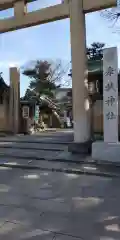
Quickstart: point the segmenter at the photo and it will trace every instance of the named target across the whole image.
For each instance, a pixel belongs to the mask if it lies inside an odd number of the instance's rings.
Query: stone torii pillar
[[[86,35],[85,16],[85,12],[90,12],[101,9],[106,8],[113,5],[114,6],[116,1],[108,0],[95,0],[97,1],[91,0],[69,0],[70,18],[71,43],[72,66],[72,80],[73,102],[73,110],[74,132],[74,143],[70,144],[69,148],[69,152],[70,151],[74,153],[87,153],[91,151],[90,126],[90,122],[89,105],[87,88],[85,86],[85,72],[87,68],[86,63],[87,65],[86,50]]]
[[[10,113],[9,111],[10,128],[10,132],[15,133],[13,134],[17,134],[19,131],[19,119],[20,103],[20,75],[19,71],[16,67],[12,67],[11,69],[10,67],[10,100],[9,107],[10,105],[9,109]]]

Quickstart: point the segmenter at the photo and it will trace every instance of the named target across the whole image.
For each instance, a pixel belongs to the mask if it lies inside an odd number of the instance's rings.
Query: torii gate
[[[72,66],[73,90],[73,105],[74,127],[74,140],[75,144],[72,149],[73,151],[77,150],[79,145],[79,149],[80,150],[88,151],[88,142],[90,138],[90,121],[88,116],[87,105],[87,100],[85,108],[85,101],[87,98],[87,92],[85,88],[84,81],[84,74],[86,67],[86,44],[85,21],[85,13],[91,12],[107,8],[116,6],[116,0],[65,0],[60,2],[64,2],[63,3],[52,6],[29,13],[27,13],[26,3],[30,0],[24,1],[26,0],[0,0],[0,10],[8,9],[14,7],[14,17],[7,19],[0,20],[0,33],[11,31],[28,27],[46,23],[67,18],[70,18],[71,44]],[[11,69],[12,80],[12,84],[14,89],[15,96],[14,97],[19,96],[19,86],[18,88],[19,81],[17,81],[17,74],[16,69]],[[19,97],[17,97],[16,102],[14,106],[14,111],[15,125],[16,133],[18,130],[18,105]],[[11,106],[11,121],[13,117],[13,110]],[[13,92],[11,95],[11,105],[13,100]]]

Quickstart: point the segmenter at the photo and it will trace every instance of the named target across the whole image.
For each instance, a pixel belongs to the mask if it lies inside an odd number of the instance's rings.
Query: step
[[[44,158],[48,157],[53,158],[58,157],[56,156],[60,153],[56,151],[37,150],[33,149],[22,149],[6,148],[0,148],[0,157],[1,155],[4,156],[2,155],[7,156],[21,157],[25,158],[23,157],[27,158],[25,157],[30,158]]]
[[[26,142],[22,143],[24,142],[12,142],[2,141],[4,142],[0,142],[0,151],[2,147],[3,148],[10,148],[14,149],[12,148],[17,149],[28,149],[39,150],[54,151],[62,151],[67,150],[68,147],[66,145],[56,144],[58,145],[54,144],[36,143],[33,143],[29,142],[31,143]]]
[[[68,141],[65,141],[64,137],[60,138],[62,139],[62,142],[59,138],[47,137],[38,137],[22,136],[14,136],[8,137],[9,136],[5,137],[0,137],[0,142],[18,142],[22,143],[20,142],[25,143],[39,143],[43,144],[41,143],[50,144],[63,145],[67,145],[71,142]]]
[[[23,169],[32,170],[39,170],[49,172],[62,172],[66,174],[76,174],[71,176],[72,178],[82,174],[87,175],[103,177],[109,178],[109,177],[111,178],[115,177],[120,178],[120,171],[108,171],[107,168],[105,169],[104,170],[99,167],[93,166],[89,164],[76,164],[58,163],[49,163],[45,161],[35,161],[37,160],[29,161],[25,160],[27,159],[22,159],[22,160],[18,158],[18,159],[14,160],[11,158],[4,159],[6,158],[4,158],[0,158],[0,168],[7,168],[11,169],[15,168],[25,170]]]

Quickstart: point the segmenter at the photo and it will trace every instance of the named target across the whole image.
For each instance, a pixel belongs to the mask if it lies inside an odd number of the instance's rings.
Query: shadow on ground
[[[81,239],[88,240],[116,240],[120,239],[120,210],[119,206],[120,198],[120,193],[119,189],[120,183],[120,179],[104,178],[92,176],[81,176],[73,174],[44,172],[23,170],[14,170],[10,168],[0,168],[0,239],[35,239],[50,240],[54,239],[67,240]]]

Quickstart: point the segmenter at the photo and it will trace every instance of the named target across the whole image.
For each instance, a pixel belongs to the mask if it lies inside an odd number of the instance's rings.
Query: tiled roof
[[[103,72],[103,61],[102,60],[98,60],[94,61],[96,60],[91,61],[93,60],[88,60],[88,73],[98,73]]]
[[[1,95],[4,91],[8,92],[9,90],[9,86],[7,85],[2,77],[0,77],[0,93]]]

